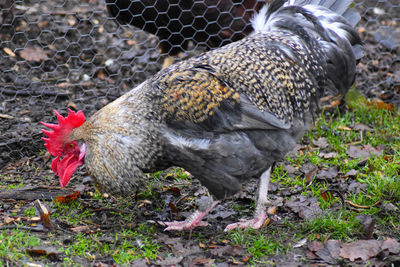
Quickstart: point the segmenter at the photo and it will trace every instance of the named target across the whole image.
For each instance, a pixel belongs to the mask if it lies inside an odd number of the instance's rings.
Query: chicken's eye
[[[71,143],[66,146],[69,148],[74,148],[76,146],[72,143]]]

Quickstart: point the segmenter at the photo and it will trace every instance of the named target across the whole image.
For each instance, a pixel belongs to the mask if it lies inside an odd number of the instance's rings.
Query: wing
[[[197,178],[218,198],[223,198],[236,192],[241,188],[241,183],[250,178],[259,175],[275,161],[281,158],[295,145],[299,135],[303,133],[304,124],[297,119],[287,124],[270,112],[261,110],[243,93],[232,88],[207,65],[199,65],[182,71],[176,70],[163,78],[158,86],[162,86],[164,91],[163,106],[165,120],[166,124],[163,133],[166,153],[174,165],[183,167],[189,171]]]
[[[161,80],[161,85],[164,89],[164,98],[162,103],[167,124],[173,128],[182,129],[192,128],[198,131],[207,131],[219,133],[224,132],[251,130],[274,129],[289,129],[291,124],[281,120],[274,114],[266,110],[263,111],[258,108],[245,93],[236,90],[230,86],[208,65],[196,65],[196,66],[182,71],[176,70],[169,75],[165,75]]]

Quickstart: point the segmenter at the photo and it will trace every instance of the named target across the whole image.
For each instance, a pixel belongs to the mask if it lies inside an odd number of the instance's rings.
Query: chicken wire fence
[[[52,110],[56,109],[65,115],[67,108],[85,111],[88,116],[119,96],[159,71],[167,54],[176,54],[184,48],[184,54],[179,55],[181,59],[189,57],[207,49],[217,47],[241,38],[250,31],[248,22],[254,9],[259,9],[263,1],[255,0],[152,1],[148,0],[137,1],[109,0],[68,0],[40,1],[28,0],[24,1],[0,0],[0,169],[8,168],[20,160],[34,159],[39,160],[44,157],[44,152],[40,121],[54,121]],[[386,1],[369,0],[356,2],[355,6],[360,12],[362,19],[358,26],[358,30],[364,42],[365,55],[359,64],[356,87],[369,97],[379,97],[384,100],[398,103],[400,92],[400,3],[396,0]],[[139,8],[133,19],[141,21],[136,28],[116,20],[118,16],[128,12],[128,2],[137,3]],[[174,36],[174,40],[165,37],[165,28],[155,25],[163,19],[181,29]],[[159,3],[170,3],[157,11],[153,18],[146,17]],[[107,5],[124,5],[121,10],[108,13]],[[188,14],[192,14],[192,19],[187,19]]]

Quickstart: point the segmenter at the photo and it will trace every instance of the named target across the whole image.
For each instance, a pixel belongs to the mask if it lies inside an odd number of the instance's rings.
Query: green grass
[[[105,233],[96,233],[88,235],[79,233],[80,234],[75,235],[72,242],[65,245],[59,244],[60,246],[59,251],[65,254],[65,256],[63,260],[65,264],[72,264],[75,256],[83,257],[91,261],[95,260],[96,258],[110,256],[112,257],[116,264],[126,264],[140,258],[154,260],[158,254],[161,247],[161,245],[157,244],[152,236],[154,233],[154,228],[141,223],[136,230],[123,230],[106,239],[107,243],[101,240],[105,237]]]
[[[18,228],[11,230],[2,230],[0,233],[0,266],[1,264],[1,259],[7,262],[17,262],[28,255],[25,250],[32,247],[41,245],[41,240],[33,234],[31,233],[20,230]]]
[[[279,232],[272,232],[269,230],[259,232],[252,230],[236,230],[228,233],[227,236],[233,245],[245,247],[247,251],[251,256],[249,264],[254,265],[263,263],[265,264],[269,262],[265,260],[265,256],[279,255],[277,254],[286,252],[287,248],[282,244],[282,240],[279,236]]]
[[[344,210],[333,212],[326,212],[314,218],[301,223],[297,229],[306,236],[309,240],[313,240],[318,239],[324,240],[328,238],[331,239],[336,239],[344,241],[348,241],[353,237],[357,236],[360,230],[361,226],[357,219],[355,218],[355,214],[352,212]]]
[[[224,240],[231,245],[243,247],[251,257],[247,263],[255,266],[269,263],[271,257],[280,257],[292,249],[293,245],[305,238],[309,241],[316,240],[336,239],[346,241],[362,238],[362,226],[356,217],[360,214],[371,215],[374,219],[379,237],[387,236],[400,237],[400,151],[400,115],[398,111],[379,110],[363,105],[342,114],[338,111],[331,114],[324,114],[316,119],[316,125],[303,139],[302,153],[288,156],[283,164],[277,164],[272,177],[272,182],[279,183],[282,189],[294,192],[293,197],[303,195],[316,198],[323,213],[311,219],[300,219],[297,214],[278,209],[278,215],[282,217],[282,223],[273,224],[258,231],[238,230],[220,234],[215,240]],[[53,234],[49,234],[46,240],[59,249],[64,266],[77,265],[76,257],[92,262],[97,259],[112,258],[116,264],[127,265],[137,259],[155,260],[163,251],[168,251],[167,247],[157,239],[161,229],[145,222],[136,220],[136,214],[130,211],[145,200],[151,201],[151,208],[160,212],[164,205],[162,195],[168,188],[167,184],[181,189],[184,202],[196,197],[185,191],[192,178],[181,168],[172,168],[165,171],[148,174],[142,191],[135,197],[112,199],[97,191],[93,192],[84,199],[62,204],[48,204],[52,209],[51,218],[58,223],[62,222],[73,227],[88,225],[93,230],[86,233],[68,233],[68,242],[63,242]],[[353,177],[342,178],[342,183],[357,182],[365,186],[359,192],[346,190],[340,191],[345,199],[357,205],[368,207],[356,209],[348,204],[343,204],[337,194],[331,192],[331,198],[325,199],[321,194],[334,186],[329,180],[313,179],[308,183],[300,170],[306,163],[312,163],[320,169],[338,166],[338,177],[342,176],[350,170],[356,170],[357,174]],[[25,253],[25,248],[40,245],[45,241],[24,230],[17,229],[0,231],[0,259],[14,263],[21,263],[25,257],[32,262],[37,261]],[[351,159],[347,153],[350,145],[379,147],[383,145],[383,155],[373,156],[360,164],[360,159]],[[86,203],[94,203],[96,207],[113,207],[127,212],[111,211],[107,213],[107,220],[114,220],[122,226],[111,230],[97,229],[94,225],[102,223],[101,213],[93,213],[93,207],[88,207]],[[173,233],[174,238],[190,239],[206,245],[210,242],[207,228],[201,228],[207,230],[195,230],[191,233]],[[7,189],[22,187],[23,180],[11,177],[12,185],[3,179],[0,185]],[[243,211],[247,212],[250,206],[233,201],[231,208],[241,216]],[[36,214],[34,207],[26,205],[20,207],[25,217],[32,217]],[[323,149],[315,146],[312,142],[321,137],[325,137],[330,147]],[[368,125],[373,131],[358,131],[353,128],[358,123]],[[321,158],[321,152],[335,152],[336,156],[332,158]],[[298,171],[289,175],[283,166],[290,165]],[[384,209],[382,203],[398,209],[393,211]],[[10,214],[16,216],[22,214]]]
[[[338,171],[343,174],[353,169],[359,172],[353,179],[365,185],[365,189],[358,193],[352,192],[342,192],[345,199],[357,205],[370,207],[355,212],[343,207],[337,211],[330,211],[333,202],[340,202],[339,198],[333,195],[332,199],[324,200],[321,196],[322,192],[330,188],[330,183],[322,180],[314,180],[307,185],[303,174],[290,179],[283,167],[279,166],[274,170],[273,181],[278,182],[286,187],[293,188],[301,185],[304,189],[302,194],[317,197],[321,208],[326,211],[316,218],[302,222],[292,227],[301,233],[298,238],[306,237],[311,240],[318,237],[345,240],[359,237],[360,225],[355,216],[359,214],[368,214],[374,217],[382,226],[392,229],[392,234],[400,236],[399,228],[393,227],[400,220],[397,212],[382,212],[382,208],[378,208],[373,204],[386,202],[392,204],[400,209],[400,121],[399,112],[380,110],[362,106],[339,116],[323,115],[318,119],[315,127],[303,138],[312,145],[312,141],[322,137],[327,139],[329,146],[328,151],[337,153],[336,157],[329,159],[325,159],[319,156],[320,149],[309,151],[303,151],[304,153],[295,157],[288,157],[287,161],[294,167],[300,167],[307,163],[312,163],[320,168],[325,167],[338,166]],[[370,156],[364,165],[359,166],[360,159],[352,159],[347,154],[348,146],[355,143],[359,146],[369,145],[374,147],[381,146],[385,148],[382,156]],[[370,132],[363,132],[355,130],[342,130],[346,127],[353,129],[358,122],[369,126],[374,130]]]

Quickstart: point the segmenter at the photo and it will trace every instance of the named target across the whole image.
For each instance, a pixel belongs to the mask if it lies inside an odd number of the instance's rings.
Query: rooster
[[[225,230],[237,228],[260,228],[266,220],[267,192],[273,163],[281,159],[311,127],[313,120],[318,111],[318,100],[325,90],[334,90],[344,95],[354,81],[357,61],[362,55],[360,38],[353,27],[361,17],[353,10],[348,8],[350,1],[345,0],[327,1],[293,1],[273,0],[270,4],[263,7],[253,20],[254,33],[244,39],[170,66],[95,113],[87,122],[83,113],[70,110],[66,118],[55,111],[59,124],[42,123],[51,130],[43,130],[45,145],[49,152],[56,157],[51,164],[53,171],[59,176],[61,185],[66,186],[77,167],[84,163],[100,189],[113,193],[126,195],[141,187],[145,172],[152,172],[174,166],[183,167],[202,183],[213,195],[208,203],[182,222],[166,222],[166,230],[178,230],[189,229],[206,224],[201,220],[219,201],[238,192],[243,184],[253,177],[260,177],[257,203],[253,218],[228,225]]]
[[[106,5],[111,17],[116,19],[122,25],[129,24],[159,37],[160,41],[159,48],[163,54],[170,55],[164,60],[163,69],[173,63],[173,56],[177,55],[181,52],[187,50],[189,41],[193,41],[201,44],[205,44],[210,48],[215,48],[241,39],[250,33],[252,30],[250,19],[254,11],[258,11],[262,6],[265,0],[188,0],[184,1],[170,0],[106,0]]]

